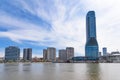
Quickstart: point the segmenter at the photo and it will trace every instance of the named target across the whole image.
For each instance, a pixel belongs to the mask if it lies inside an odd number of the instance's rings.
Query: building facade
[[[102,56],[100,51],[98,55],[99,55],[100,58]]]
[[[74,56],[74,48],[72,47],[67,47],[66,50],[67,60],[72,59]]]
[[[24,49],[23,50],[23,60],[27,61],[31,61],[32,59],[32,48],[26,48]]]
[[[63,62],[66,62],[67,60],[67,54],[65,49],[61,49],[60,51],[59,49],[59,60]]]
[[[47,59],[47,49],[43,49],[43,60],[46,61]]]
[[[103,49],[103,56],[106,56],[107,54],[107,48],[105,46]]]
[[[56,48],[52,47],[48,47],[47,50],[47,59],[48,61],[52,61],[52,62],[56,61]]]
[[[20,48],[19,48],[15,46],[8,46],[10,47],[6,47],[5,50],[5,61],[19,61],[20,59]]]
[[[98,60],[99,54],[98,56],[99,49],[97,40],[96,35],[96,23],[95,12],[93,11],[89,11],[86,16],[86,39],[85,52],[85,56],[89,58],[91,60]]]

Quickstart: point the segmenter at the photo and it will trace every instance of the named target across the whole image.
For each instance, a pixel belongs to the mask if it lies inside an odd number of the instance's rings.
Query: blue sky
[[[96,17],[97,37],[99,45],[99,50],[102,51],[102,47],[107,47],[109,52],[113,51],[120,50],[120,43],[119,45],[120,39],[120,31],[119,33],[120,27],[120,11],[119,9],[120,5],[120,1],[118,0],[103,0],[105,1],[97,0],[47,0],[0,0],[0,56],[4,56],[4,48],[11,45],[13,46],[17,46],[21,48],[21,57],[22,55],[22,49],[25,48],[29,47],[33,48],[33,56],[36,56],[41,57],[42,55],[42,51],[44,48],[51,47],[56,47],[58,51],[58,49],[66,48],[68,46],[74,47],[75,49],[75,55],[84,55],[84,48],[86,40],[86,34],[85,29],[86,31],[85,19],[86,15],[89,10],[94,10],[96,13]]]

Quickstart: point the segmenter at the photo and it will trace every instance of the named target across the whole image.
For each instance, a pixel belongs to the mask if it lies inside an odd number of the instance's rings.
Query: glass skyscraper
[[[97,48],[99,48],[98,45],[97,39],[96,36],[96,21],[95,12],[93,11],[89,11],[86,16],[86,39],[85,52],[85,56],[90,60],[98,60],[98,55],[99,49]]]

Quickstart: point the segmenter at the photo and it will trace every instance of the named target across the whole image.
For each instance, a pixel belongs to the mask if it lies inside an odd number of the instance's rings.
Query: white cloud
[[[20,41],[23,40],[27,40],[36,41],[38,45],[53,46],[59,49],[64,48],[68,46],[71,46],[75,48],[76,55],[84,55],[84,50],[86,34],[85,35],[86,31],[85,19],[86,15],[89,10],[95,10],[97,23],[96,22],[97,28],[97,37],[99,44],[100,48],[100,52],[102,47],[108,47],[109,51],[113,51],[114,50],[119,49],[120,46],[118,45],[120,38],[119,39],[120,33],[119,35],[120,26],[119,28],[120,23],[120,19],[119,14],[120,14],[119,7],[120,1],[118,0],[103,0],[105,1],[97,0],[75,0],[75,2],[71,0],[64,1],[58,0],[51,2],[52,4],[44,3],[42,6],[38,0],[33,2],[37,5],[37,8],[33,6],[32,7],[25,1],[20,1],[23,6],[23,8],[28,10],[30,13],[35,14],[46,21],[50,21],[49,22],[52,26],[52,27],[51,31],[48,31],[33,23],[29,23],[15,18],[11,18],[10,16],[3,14],[5,15],[0,16],[0,23],[4,24],[5,25],[14,26],[21,29],[17,29],[6,32],[0,32],[0,36],[8,37],[14,41],[23,43]]]

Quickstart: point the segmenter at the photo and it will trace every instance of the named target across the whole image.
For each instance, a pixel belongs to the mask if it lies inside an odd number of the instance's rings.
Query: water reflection
[[[95,63],[90,63],[88,64],[87,65],[87,79],[90,80],[101,80],[100,75],[100,71],[99,64]]]
[[[31,63],[25,63],[22,65],[23,69],[22,67],[23,70],[22,71],[26,72],[30,72],[31,70]]]
[[[17,77],[14,76],[18,76],[19,70],[19,63],[7,63],[3,65],[3,71],[2,75],[3,75],[1,79],[2,80],[17,80]],[[7,77],[6,78],[6,76],[7,76]]]
[[[17,63],[13,64],[15,63],[10,64],[6,63],[8,64],[0,64],[0,80],[120,80],[119,72],[120,68],[120,64],[111,64],[101,63],[97,64],[87,63],[74,63],[72,64],[73,63],[66,64],[68,63],[63,64],[65,63],[54,63],[56,64],[52,63],[19,63],[19,64]]]
[[[19,66],[19,64],[17,63],[13,64],[15,63],[6,63],[8,64],[4,64],[3,69],[4,67],[4,71],[2,71],[6,73],[11,72],[18,72],[19,68],[18,70]]]
[[[74,73],[74,65],[72,64],[56,63],[54,64],[52,63],[45,63],[41,65],[43,66],[42,71],[43,69],[41,76],[42,79],[40,80],[75,80]]]

